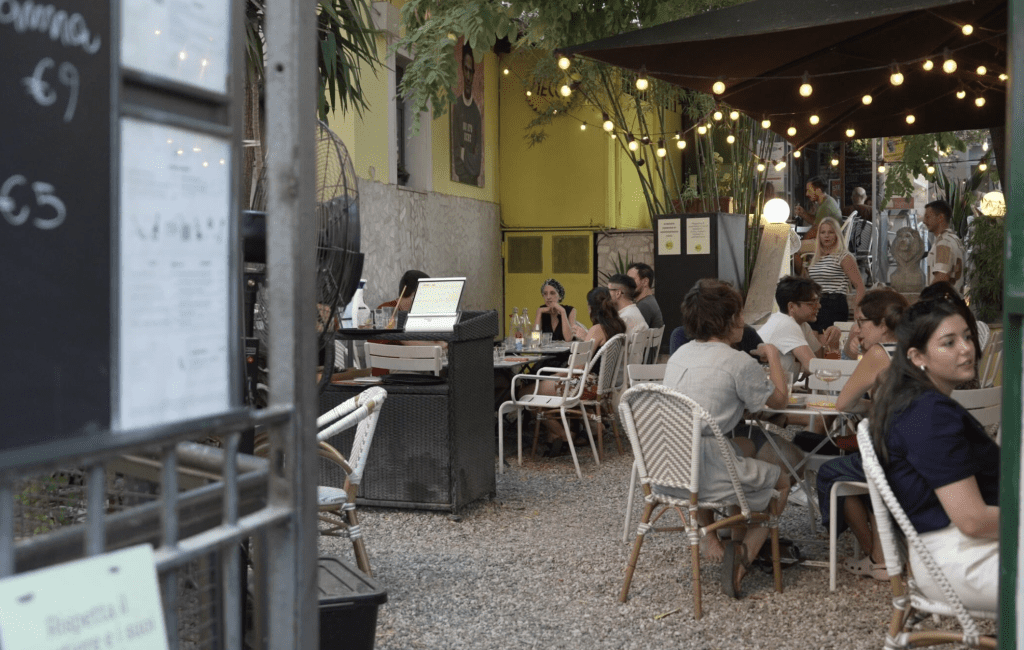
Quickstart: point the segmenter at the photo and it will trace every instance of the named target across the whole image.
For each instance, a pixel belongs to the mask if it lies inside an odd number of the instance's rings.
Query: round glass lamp
[[[764,219],[769,223],[785,223],[788,219],[790,215],[790,207],[786,201],[780,198],[772,198],[764,204],[763,215]]]

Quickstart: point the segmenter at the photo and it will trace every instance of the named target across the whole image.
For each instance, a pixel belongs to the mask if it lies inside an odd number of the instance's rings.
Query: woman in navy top
[[[974,377],[976,349],[971,329],[954,304],[948,301],[929,301],[912,306],[897,328],[897,349],[884,382],[877,392],[870,419],[872,438],[893,491],[920,536],[967,607],[995,612],[997,603],[999,535],[998,524],[999,449],[978,421],[950,397],[954,387]],[[942,595],[913,551],[910,564],[919,587],[926,596],[940,600]]]

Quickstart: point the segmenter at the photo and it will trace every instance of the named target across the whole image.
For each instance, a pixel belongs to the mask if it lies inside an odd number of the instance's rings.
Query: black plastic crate
[[[348,564],[334,557],[320,557],[318,564],[318,587],[320,630],[320,650],[371,650],[374,648],[378,607],[387,601],[387,593],[380,583]]]

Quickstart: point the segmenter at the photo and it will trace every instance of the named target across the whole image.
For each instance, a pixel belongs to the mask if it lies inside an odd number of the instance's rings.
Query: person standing
[[[864,285],[854,257],[840,243],[840,227],[837,221],[827,216],[819,224],[815,252],[808,267],[808,274],[821,288],[821,308],[812,327],[815,331],[822,332],[836,322],[848,320],[850,311],[847,296],[850,286],[856,291],[856,305],[864,296]]]
[[[926,228],[936,237],[927,257],[928,274],[925,282],[929,285],[942,281],[950,282],[958,293],[963,293],[965,252],[963,242],[950,227],[952,212],[950,205],[944,200],[937,200],[926,204],[923,219]]]
[[[608,283],[608,289],[620,317],[627,324],[627,333],[631,334],[649,329],[648,325],[641,312],[634,303],[633,299],[636,289],[636,285],[632,278],[624,274],[615,274],[610,277]]]
[[[645,263],[640,262],[631,264],[627,271],[627,275],[634,280],[637,290],[634,298],[636,306],[640,311],[649,327],[653,329],[664,327],[664,322],[660,308],[653,293],[654,277],[654,271],[652,267]]]

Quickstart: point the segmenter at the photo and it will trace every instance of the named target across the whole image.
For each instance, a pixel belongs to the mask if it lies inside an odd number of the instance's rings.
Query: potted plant
[[[997,323],[1001,321],[1003,304],[1003,284],[1005,233],[1003,217],[979,214],[970,226],[966,242],[970,255],[966,271],[970,306],[978,319],[988,323]]]

